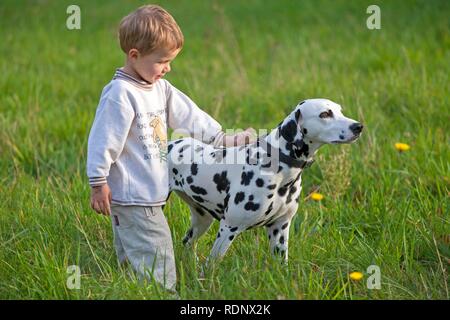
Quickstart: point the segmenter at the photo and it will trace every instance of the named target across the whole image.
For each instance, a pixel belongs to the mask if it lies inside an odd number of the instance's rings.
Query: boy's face
[[[170,51],[165,49],[159,49],[149,54],[145,55],[140,54],[136,49],[131,49],[128,57],[132,67],[139,77],[146,81],[150,83],[154,83],[161,78],[171,70],[170,64],[176,57],[182,48]]]

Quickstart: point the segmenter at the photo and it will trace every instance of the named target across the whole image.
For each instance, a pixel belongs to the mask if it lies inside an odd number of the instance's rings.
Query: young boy
[[[91,189],[91,206],[96,212],[110,216],[113,227],[115,248],[120,263],[128,261],[141,278],[154,279],[170,290],[175,290],[176,274],[171,234],[162,207],[168,198],[168,166],[165,157],[167,153],[167,127],[184,130],[194,137],[217,147],[238,145],[249,142],[252,138],[249,129],[236,135],[225,135],[219,123],[204,112],[188,97],[162,78],[171,70],[170,65],[182,48],[184,40],[181,30],[171,15],[161,7],[154,5],[147,5],[138,9],[122,19],[119,30],[120,45],[126,56],[125,66],[117,70],[112,80],[103,90],[88,140],[87,172]]]

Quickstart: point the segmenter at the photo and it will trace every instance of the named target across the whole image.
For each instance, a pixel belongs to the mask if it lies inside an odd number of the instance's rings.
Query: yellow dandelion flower
[[[351,279],[357,281],[361,280],[363,278],[363,274],[360,272],[352,272],[352,274],[351,272],[349,276],[350,278]]]
[[[323,199],[325,197],[321,194],[316,192],[313,192],[311,195],[311,199],[317,201],[319,201]]]
[[[407,151],[411,148],[410,147],[408,144],[404,143],[395,143],[395,147],[398,151],[403,152],[403,151]]]

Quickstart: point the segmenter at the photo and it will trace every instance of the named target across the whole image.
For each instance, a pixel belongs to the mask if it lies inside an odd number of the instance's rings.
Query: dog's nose
[[[360,123],[355,123],[351,125],[350,125],[349,129],[353,132],[352,133],[356,135],[356,134],[360,134],[363,128],[363,125]]]

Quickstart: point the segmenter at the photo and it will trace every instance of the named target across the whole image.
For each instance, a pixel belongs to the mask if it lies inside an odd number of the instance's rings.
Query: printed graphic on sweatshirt
[[[153,140],[158,146],[160,154],[160,159],[167,161],[167,136],[165,128],[163,122],[161,118],[157,116],[158,117],[154,117],[150,122],[150,125],[153,129]]]
[[[143,156],[144,160],[159,159],[160,162],[167,161],[167,136],[164,118],[165,110],[160,110],[156,112],[136,113],[137,124],[137,128],[143,132],[139,135],[139,139],[143,144],[143,149],[144,151]]]

